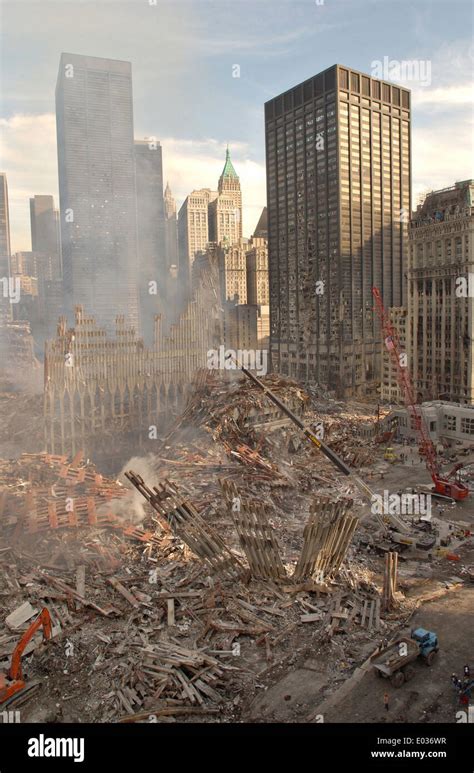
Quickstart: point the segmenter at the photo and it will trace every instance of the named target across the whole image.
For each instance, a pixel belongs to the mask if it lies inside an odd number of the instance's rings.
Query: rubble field
[[[452,521],[447,513],[432,522],[444,539],[445,549],[429,552],[393,545],[357,489],[250,383],[237,378],[224,382],[209,374],[197,384],[185,410],[150,455],[132,457],[116,479],[106,477],[79,453],[73,460],[36,451],[0,461],[0,669],[7,669],[15,644],[43,607],[48,607],[53,623],[53,637],[44,643],[39,631],[23,655],[24,670],[33,689],[19,706],[22,722],[316,722],[321,713],[330,721],[364,721],[338,709],[339,696],[357,696],[360,689],[373,699],[366,721],[381,721],[376,708],[386,686],[372,676],[369,659],[385,640],[394,639],[431,604],[449,604],[449,598],[472,599],[469,566],[473,556],[472,519]],[[383,489],[397,465],[388,466],[376,438],[374,407],[364,403],[342,403],[309,393],[292,380],[267,376],[265,383],[314,431],[323,426],[325,442],[378,491]],[[397,587],[387,587],[386,555],[398,552]],[[428,672],[421,665],[412,683],[421,694]],[[407,466],[401,478],[407,486],[415,473]],[[448,682],[452,670],[444,675],[441,660],[437,665],[439,679]],[[406,721],[401,708],[391,721]],[[414,721],[431,721],[421,710]]]

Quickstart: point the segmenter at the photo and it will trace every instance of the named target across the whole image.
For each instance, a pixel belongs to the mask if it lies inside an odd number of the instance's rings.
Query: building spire
[[[230,156],[229,145],[227,144],[225,164],[221,176],[221,180],[224,178],[232,178],[238,180],[238,176],[233,166]]]
[[[176,203],[173,197],[170,186],[168,180],[166,186],[164,193],[163,200],[164,198],[165,217],[168,218],[172,217],[176,217]]]

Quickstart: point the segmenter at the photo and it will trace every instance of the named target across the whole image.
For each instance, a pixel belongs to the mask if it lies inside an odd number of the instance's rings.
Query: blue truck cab
[[[436,634],[421,627],[420,628],[412,629],[411,634],[411,638],[419,644],[420,651],[420,655],[430,661],[439,648],[438,640]]]

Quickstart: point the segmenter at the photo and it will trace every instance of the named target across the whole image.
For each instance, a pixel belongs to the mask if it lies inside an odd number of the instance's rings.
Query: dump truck
[[[398,688],[415,676],[416,671],[411,665],[418,657],[422,658],[426,665],[431,666],[439,648],[437,634],[422,628],[418,628],[411,631],[411,637],[401,637],[373,656],[372,664],[379,677],[389,679],[392,685]]]

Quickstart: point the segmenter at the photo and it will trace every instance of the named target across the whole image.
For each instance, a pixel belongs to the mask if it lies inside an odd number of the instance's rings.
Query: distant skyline
[[[242,186],[244,236],[250,236],[266,203],[263,104],[276,95],[337,62],[370,74],[374,61],[393,60],[430,61],[431,84],[397,80],[412,90],[414,205],[420,192],[472,177],[472,12],[469,0],[396,0],[327,0],[321,5],[311,0],[203,0],[166,2],[149,0],[83,2],[79,0],[10,0],[0,2],[0,20],[3,36],[0,89],[2,104],[0,123],[1,147],[0,170],[8,175],[12,251],[30,250],[29,198],[37,194],[52,194],[58,207],[58,192],[54,92],[60,55],[67,52],[124,60],[132,62],[135,139],[154,136],[162,143],[164,176],[169,182],[178,206],[194,188],[215,187],[223,166],[227,142]]]

